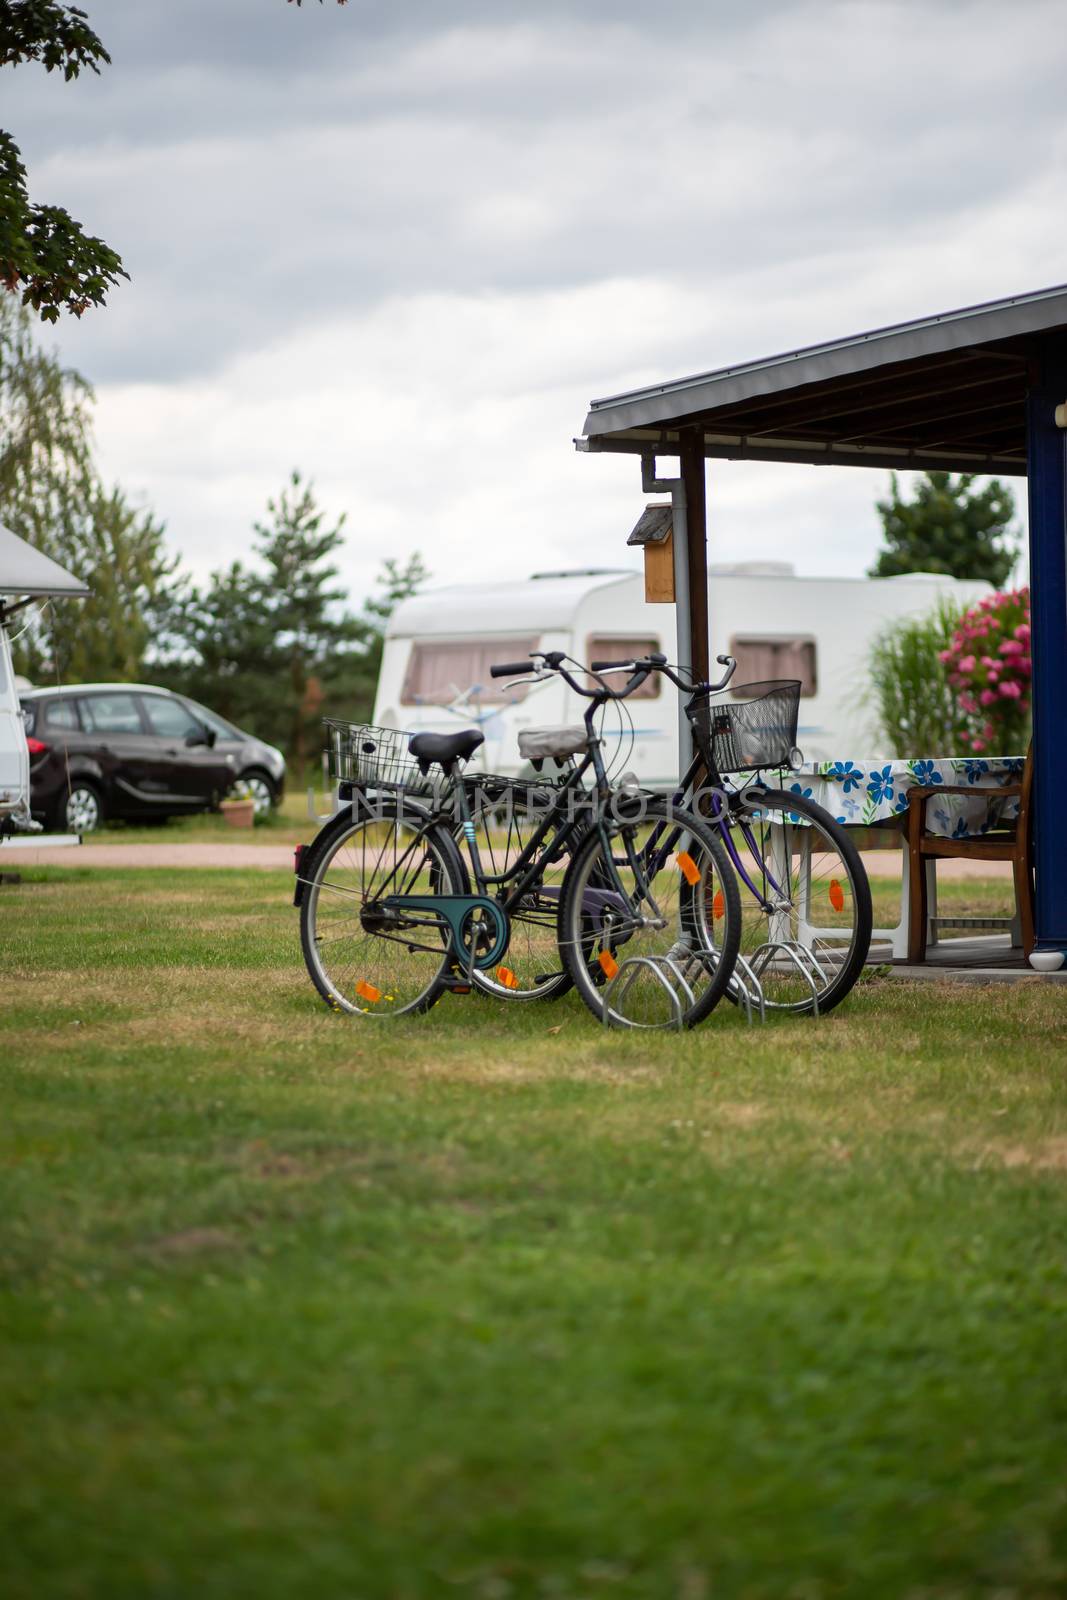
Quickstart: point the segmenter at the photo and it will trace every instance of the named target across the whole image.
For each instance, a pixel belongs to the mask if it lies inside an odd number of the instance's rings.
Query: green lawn
[[[748,1029],[726,1005],[689,1037],[604,1034],[574,998],[540,1009],[449,996],[428,1018],[380,1026],[334,1016],[316,1000],[303,970],[285,873],[102,871],[38,869],[1,893],[6,974],[0,1002],[2,1214],[0,1570],[5,1597],[296,1597],[592,1600],[1051,1597],[1067,1592],[1066,1382],[1067,995],[1037,982],[986,989],[866,981],[832,1018]]]

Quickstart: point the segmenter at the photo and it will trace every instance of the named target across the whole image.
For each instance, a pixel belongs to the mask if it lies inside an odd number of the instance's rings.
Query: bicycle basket
[[[710,772],[727,772],[789,766],[796,745],[801,683],[796,680],[774,680],[743,685],[730,690],[731,700],[715,702],[708,696],[686,707],[698,749]]]
[[[328,734],[327,750],[330,779],[335,782],[348,782],[364,787],[398,789],[429,792],[432,780],[422,775],[408,748],[409,734],[403,731],[370,725],[362,725],[329,718],[323,720]]]

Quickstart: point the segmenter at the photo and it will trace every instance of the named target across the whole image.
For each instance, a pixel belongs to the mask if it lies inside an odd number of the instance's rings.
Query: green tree
[[[24,304],[34,307],[44,321],[56,321],[63,307],[79,317],[90,305],[102,305],[110,288],[127,275],[118,254],[99,238],[91,236],[61,207],[31,203],[20,151],[10,134],[0,131],[0,281],[8,290],[21,292]],[[37,61],[49,73],[59,69],[68,82],[86,69],[99,73],[101,62],[110,64],[110,57],[80,8],[55,0],[0,0],[0,67]]]
[[[425,570],[418,555],[402,566],[388,560],[377,592],[358,616],[348,611],[332,557],[343,543],[344,516],[328,525],[310,486],[295,471],[281,495],[268,502],[269,521],[255,524],[257,565],[237,563],[213,575],[206,587],[189,591],[176,619],[174,634],[179,647],[155,674],[206,703],[231,720],[283,746],[296,771],[301,771],[321,746],[321,719],[328,714],[355,721],[368,718],[373,706],[385,622],[394,605],[426,579]]]
[[[12,294],[0,290],[0,521],[84,580],[93,592],[88,600],[50,603],[37,626],[30,626],[19,641],[15,656],[19,670],[35,680],[118,680],[140,677],[147,647],[159,639],[178,594],[174,561],[165,551],[163,526],[148,512],[132,508],[120,487],[105,488],[95,468],[92,444],[92,389],[79,374],[60,366],[54,355],[35,344],[31,317]]]
[[[944,573],[958,579],[982,579],[1002,588],[1013,568],[1017,557],[1018,537],[1011,525],[1016,509],[1012,491],[995,478],[976,490],[976,475],[929,472],[917,481],[912,499],[902,499],[896,474],[891,474],[890,499],[876,503],[883,525],[885,545],[869,574],[876,578],[914,572]]]

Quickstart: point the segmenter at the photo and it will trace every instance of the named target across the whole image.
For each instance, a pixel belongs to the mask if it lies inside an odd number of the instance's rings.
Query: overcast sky
[[[623,542],[644,501],[635,460],[576,456],[572,443],[594,396],[1067,279],[1067,42],[1062,0],[817,0],[663,0],[583,7],[574,0],[352,0],[344,7],[272,0],[80,0],[113,56],[113,66],[70,85],[29,65],[3,73],[4,123],[22,146],[34,199],[62,205],[121,252],[131,276],[106,306],[45,335],[96,385],[102,467],[166,520],[170,541],[197,574],[249,551],[252,523],[293,466],[311,476],[326,507],[349,513],[343,572],[358,600],[386,556],[422,550],[437,581],[518,576],[549,566],[633,564]],[[708,470],[711,559],[789,558],[807,573],[862,573],[879,543],[874,503],[888,475],[864,470],[711,463]]]

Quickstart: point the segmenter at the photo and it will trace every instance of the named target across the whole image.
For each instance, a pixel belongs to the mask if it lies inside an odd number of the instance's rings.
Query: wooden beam
[[[687,512],[689,592],[692,650],[691,666],[698,679],[706,680],[710,677],[706,496],[704,441],[702,430],[689,428],[682,434],[680,442],[680,466],[685,488]]]

